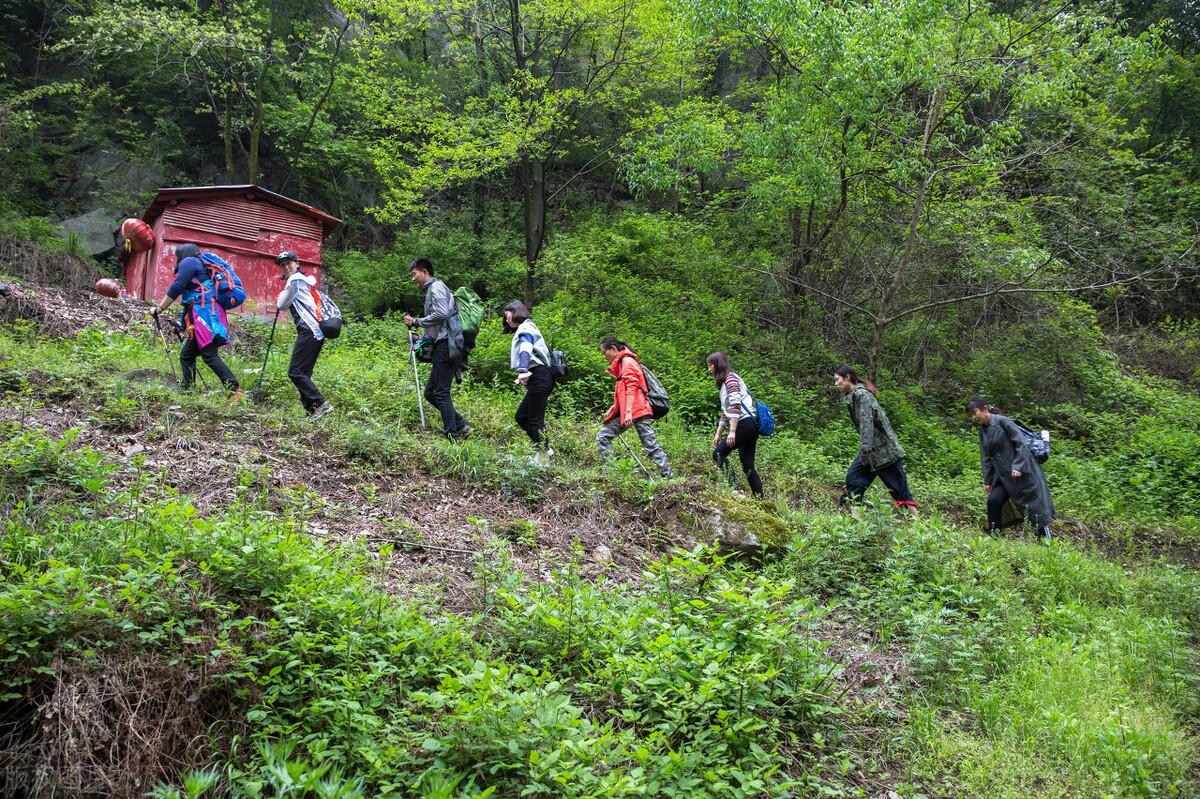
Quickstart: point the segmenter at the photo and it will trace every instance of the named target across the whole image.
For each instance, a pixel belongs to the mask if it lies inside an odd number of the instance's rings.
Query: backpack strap
[[[649,403],[648,385],[648,381],[646,380],[644,370],[642,373],[642,380],[638,383],[637,388],[641,391]],[[617,362],[619,364],[626,358],[633,356],[627,352],[618,357]],[[639,368],[645,370],[640,361],[635,360]],[[617,380],[619,381],[620,377],[618,373]]]
[[[735,372],[731,371],[725,380],[726,384],[730,376],[734,377],[744,390],[740,392],[741,397],[739,404],[742,409],[748,416],[757,418],[757,411],[756,407],[750,406],[747,401],[753,399],[744,380]],[[723,388],[728,392],[728,386],[723,384]]]
[[[322,311],[322,304],[318,290],[312,284],[308,287],[314,303],[315,317],[317,322],[319,323],[323,320]]]

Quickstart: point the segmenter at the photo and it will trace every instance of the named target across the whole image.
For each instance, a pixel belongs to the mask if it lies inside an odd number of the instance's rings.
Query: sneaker
[[[229,403],[231,405],[235,405],[245,399],[246,393],[243,389],[237,388],[230,394]]]
[[[465,424],[457,436],[455,440],[463,441],[467,440],[472,434],[474,429],[470,424]]]
[[[311,420],[315,420],[329,414],[334,410],[332,405],[327,401],[311,412],[310,417]]]

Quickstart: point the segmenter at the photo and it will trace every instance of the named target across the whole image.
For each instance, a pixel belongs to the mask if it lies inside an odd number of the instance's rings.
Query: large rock
[[[120,213],[104,208],[98,208],[81,215],[64,220],[57,225],[64,238],[70,233],[77,235],[88,253],[93,256],[102,256],[119,245],[114,235],[119,228],[122,219]]]
[[[791,540],[792,532],[785,522],[769,509],[756,500],[737,498],[712,497],[712,503],[701,510],[681,514],[681,519],[695,540],[718,545],[723,551],[754,552],[768,547],[777,548],[785,547]]]
[[[79,154],[74,162],[73,173],[64,190],[65,196],[74,198],[88,196],[107,199],[120,205],[135,208],[142,208],[150,193],[164,184],[165,174],[159,161],[163,156],[159,152],[132,153],[110,148],[92,148]]]

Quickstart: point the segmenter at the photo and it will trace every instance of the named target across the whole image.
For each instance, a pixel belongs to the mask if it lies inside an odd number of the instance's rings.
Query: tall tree
[[[221,135],[226,180],[257,183],[262,175],[263,134],[272,125],[269,116],[298,102],[290,88],[306,86],[307,71],[328,74],[317,101],[305,103],[313,111],[309,123],[291,135],[294,156],[298,156],[334,83],[349,23],[335,20],[324,5],[307,0],[219,0],[203,7],[133,2],[99,2],[90,14],[78,17],[75,32],[58,46],[112,69],[137,52],[142,73],[131,78],[181,89],[184,103],[195,98],[212,117]]]
[[[871,372],[879,372],[888,329],[912,315],[997,294],[1094,290],[1099,287],[1176,275],[1193,268],[1194,235],[1182,230],[1147,232],[1122,243],[1126,262],[1119,270],[1096,244],[1084,245],[1071,229],[1107,227],[1132,210],[1132,205],[1082,203],[1071,196],[1080,189],[1054,171],[1069,154],[1085,153],[1094,163],[1123,164],[1128,156],[1127,110],[1142,88],[1159,80],[1161,49],[1152,37],[1125,36],[1120,25],[1094,8],[1044,3],[1023,4],[1009,14],[974,0],[791,5],[784,9],[769,0],[730,4],[693,0],[684,5],[697,36],[756,54],[770,69],[752,85],[758,97],[750,108],[706,111],[707,130],[716,119],[726,122],[725,156],[715,177],[764,217],[775,219],[786,256],[772,276],[797,291],[797,300],[858,315],[867,324]],[[695,143],[664,127],[630,142],[626,170],[661,190],[678,181],[679,165],[697,159]],[[721,149],[709,142],[698,150],[704,156]]]
[[[646,93],[681,76],[688,60],[677,46],[665,4],[644,0],[475,0],[451,3],[424,18],[427,26],[421,46],[438,45],[419,81],[391,77],[387,94],[364,92],[364,98],[377,97],[368,110],[389,134],[377,150],[377,167],[386,184],[385,201],[377,211],[382,219],[396,221],[423,208],[428,199],[446,190],[502,172],[512,173],[521,199],[526,270],[525,301],[532,304],[536,296],[537,264],[546,239],[548,212],[566,186],[612,160],[615,146],[603,134],[636,112]],[[417,11],[409,4],[394,9],[406,21]],[[469,40],[471,48],[455,46]],[[370,80],[378,85],[379,71]]]

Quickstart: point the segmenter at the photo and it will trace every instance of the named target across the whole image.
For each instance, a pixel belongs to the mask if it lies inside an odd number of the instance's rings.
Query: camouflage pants
[[[650,416],[634,421],[634,427],[637,431],[645,452],[658,468],[661,476],[667,478],[674,477],[666,454],[655,435]],[[596,436],[597,449],[602,463],[607,462],[611,456],[612,443],[623,431],[619,419],[614,419],[601,427]]]

